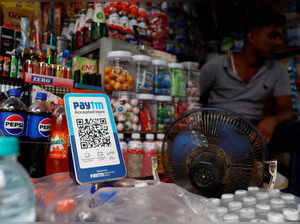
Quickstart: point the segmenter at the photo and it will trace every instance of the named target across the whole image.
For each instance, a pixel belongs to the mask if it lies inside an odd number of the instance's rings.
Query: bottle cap
[[[288,202],[289,201],[294,201],[296,197],[292,194],[288,193],[283,193],[282,195],[281,193],[281,198],[286,201]]]
[[[216,211],[219,216],[223,216],[228,212],[228,208],[224,207],[218,207],[217,206]]]
[[[42,92],[37,92],[36,97],[37,100],[42,100],[43,101],[47,99],[47,94]]]
[[[140,140],[140,134],[138,133],[133,133],[132,135],[132,139],[138,140],[139,138]]]
[[[165,134],[159,133],[160,134],[156,134],[158,135],[156,136],[158,140],[163,140],[165,136]]]
[[[0,152],[0,156],[5,156],[12,155],[16,154],[15,155],[19,153],[19,142],[18,138],[14,137],[8,137],[0,136],[0,145],[1,147]]]
[[[221,199],[224,200],[233,200],[234,196],[233,194],[222,194]]]
[[[150,56],[142,55],[135,55],[132,57],[134,61],[139,62],[146,62],[150,63],[151,61],[151,57]]]
[[[245,190],[236,190],[235,193],[235,195],[239,197],[246,196],[247,195],[247,191]]]
[[[254,195],[256,195],[257,200],[267,200],[269,198],[269,194],[266,192],[258,192]]]
[[[271,208],[272,207],[268,204],[256,204],[256,209],[262,211],[269,211]]]
[[[251,219],[255,218],[255,210],[252,208],[242,208],[240,211],[240,217],[247,218],[247,219]]]
[[[152,64],[154,65],[167,67],[168,65],[167,61],[158,59],[154,59],[153,61],[152,59]]]
[[[251,205],[256,203],[256,198],[251,196],[247,197],[244,197],[243,200],[244,203],[250,205],[251,203]]]
[[[212,204],[216,206],[220,206],[221,202],[222,201],[218,198],[211,198],[209,199]]]
[[[57,212],[63,213],[67,213],[72,212],[75,208],[75,204],[74,200],[70,198],[65,198],[67,199],[62,199],[57,202],[56,207]]]
[[[154,134],[148,133],[150,134],[146,134],[146,139],[149,140],[154,140]]]
[[[169,68],[172,68],[183,69],[183,65],[178,63],[170,63],[168,64]]]
[[[283,211],[284,216],[286,220],[291,221],[298,221],[299,219],[299,213],[297,209],[291,208],[284,208]]]
[[[239,220],[239,216],[235,214],[231,214],[233,213],[229,214],[225,214],[223,217],[223,221],[226,222],[238,222]]]
[[[233,201],[229,203],[228,206],[230,211],[234,211],[238,210],[242,208],[242,203],[238,201]]]
[[[268,221],[271,222],[276,222],[276,223],[280,222],[284,222],[284,216],[282,214],[274,212],[269,212],[268,215]]]
[[[13,96],[20,97],[21,93],[20,89],[10,89],[8,92],[9,96]]]

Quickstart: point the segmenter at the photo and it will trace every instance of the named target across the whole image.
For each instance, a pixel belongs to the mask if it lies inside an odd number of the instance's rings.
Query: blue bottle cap
[[[20,97],[21,93],[20,89],[10,89],[8,92],[9,96],[13,96]]]
[[[20,153],[19,152],[19,143],[18,138],[14,137],[12,137],[0,136],[0,156],[6,156],[16,154]]]
[[[43,101],[47,99],[47,94],[42,92],[37,92],[36,99],[43,100]]]

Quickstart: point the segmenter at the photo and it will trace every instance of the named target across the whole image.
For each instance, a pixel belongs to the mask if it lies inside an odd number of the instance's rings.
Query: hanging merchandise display
[[[136,85],[135,83],[137,93],[147,93],[152,94],[153,92],[153,74],[151,61],[151,57],[144,55],[134,55],[133,57],[133,61],[135,69],[134,74],[135,72],[136,78]]]
[[[152,60],[154,76],[154,94],[157,95],[170,95],[170,76],[168,68],[168,63],[164,60],[154,59],[156,60]]]
[[[107,57],[109,61],[109,65],[105,67],[104,85],[104,89],[109,92],[116,91],[134,91],[135,79],[135,77],[132,71],[132,55],[130,52],[126,51],[112,51],[108,53]]]

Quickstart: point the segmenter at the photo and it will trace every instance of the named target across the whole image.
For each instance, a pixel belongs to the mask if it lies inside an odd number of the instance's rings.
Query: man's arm
[[[275,97],[276,109],[276,115],[270,116],[268,116],[257,125],[257,129],[259,130],[263,137],[267,144],[268,143],[269,143],[271,139],[274,132],[276,126],[281,123],[285,121],[290,120],[294,118],[294,115],[292,107],[292,96],[288,95],[286,96],[279,96]]]

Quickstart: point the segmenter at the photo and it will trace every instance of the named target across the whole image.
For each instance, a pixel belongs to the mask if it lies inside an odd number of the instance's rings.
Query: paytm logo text
[[[96,102],[90,101],[92,102],[73,102],[73,106],[76,111],[76,109],[87,110],[103,110],[104,108],[103,103],[101,102]]]

